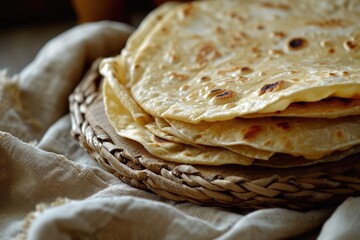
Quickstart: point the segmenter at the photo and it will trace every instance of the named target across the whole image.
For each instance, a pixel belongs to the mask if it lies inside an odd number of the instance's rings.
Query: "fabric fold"
[[[323,240],[328,239],[326,240],[344,239],[351,240],[360,239],[360,197],[356,198],[348,198],[343,204],[339,206],[331,217],[327,220],[322,229],[318,238],[318,240]]]
[[[36,57],[19,75],[19,81],[20,95],[23,106],[23,115],[37,123],[39,130],[33,134],[34,139],[39,140],[48,127],[68,111],[68,97],[80,80],[86,69],[96,58],[108,56],[118,53],[133,30],[129,25],[107,21],[102,22],[82,24],[67,31],[50,41],[43,47]]]

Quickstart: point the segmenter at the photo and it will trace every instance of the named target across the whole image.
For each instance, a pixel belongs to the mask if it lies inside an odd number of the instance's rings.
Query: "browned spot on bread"
[[[219,26],[216,26],[215,28],[215,32],[221,34],[225,31]]]
[[[349,72],[345,71],[343,71],[342,74],[344,76],[349,76],[351,74]]]
[[[289,130],[290,128],[290,124],[287,122],[278,122],[277,124],[276,122],[277,127],[278,127],[284,130]]]
[[[234,33],[234,38],[241,39],[245,39],[249,38],[248,34],[247,34],[244,32],[241,31],[239,32]]]
[[[225,75],[225,74],[237,71],[242,74],[247,74],[252,72],[253,71],[250,67],[244,66],[246,67],[236,66],[231,66],[233,67],[229,67],[229,68],[217,71],[217,74],[220,75]]]
[[[233,12],[230,13],[230,18],[233,19],[237,20],[241,22],[243,22],[246,20],[244,18],[237,13]]]
[[[328,20],[316,21],[311,21],[306,24],[311,25],[322,27],[324,28],[339,27],[345,27],[345,24],[343,20],[339,19],[326,19]]]
[[[357,49],[359,45],[357,45],[359,44],[353,41],[347,40],[349,41],[345,41],[343,45],[345,49],[345,50],[350,51]]]
[[[231,38],[232,41],[229,41],[230,45],[234,45],[234,47],[237,46],[241,46],[245,45],[250,42],[250,40],[249,36],[245,33],[241,31],[240,32],[236,32],[232,33]]]
[[[185,17],[187,17],[191,14],[192,8],[193,8],[192,3],[185,3],[183,7],[182,12]]]
[[[288,43],[288,48],[292,50],[298,50],[303,48],[307,46],[308,45],[308,41],[306,39],[302,38],[292,38],[294,39],[290,39]]]
[[[208,76],[202,76],[200,79],[202,82],[211,80],[212,79]]]
[[[331,77],[333,77],[337,76],[336,73],[329,73],[328,75]]]
[[[260,96],[268,92],[271,92],[278,91],[285,88],[285,81],[283,80],[279,80],[279,81],[269,84],[264,85],[259,91],[258,95]]]
[[[288,10],[290,9],[289,5],[288,5],[284,3],[280,3],[266,2],[262,2],[261,5],[262,7],[271,8],[283,10]]]
[[[234,92],[230,90],[226,90],[221,93],[217,95],[216,94],[216,98],[221,99],[231,97],[234,93]]]
[[[261,53],[261,49],[260,49],[257,47],[252,47],[251,50],[253,53]]]
[[[336,133],[337,138],[342,138],[344,135],[343,131],[339,130],[337,130]]]
[[[252,69],[249,67],[242,67],[241,69],[241,73],[248,73],[252,72]]]
[[[276,31],[272,32],[270,36],[274,38],[279,38],[280,39],[285,37],[287,35],[283,32],[279,31]]]
[[[163,15],[157,15],[156,18],[157,21],[160,21],[163,17]]]
[[[214,89],[213,91],[212,89],[208,95],[210,97],[215,97],[211,100],[213,101],[217,104],[224,104],[229,102],[234,101],[238,99],[237,93],[231,90],[227,89]]]
[[[332,54],[335,53],[335,49],[331,48],[328,50],[328,53]]]
[[[201,65],[202,65],[221,56],[220,52],[217,49],[214,44],[210,43],[207,43],[202,46],[201,46],[196,55],[196,62]]]
[[[186,74],[175,72],[168,72],[167,71],[166,76],[173,80],[182,80],[182,81],[187,79],[188,77],[188,75]]]
[[[190,157],[193,155],[189,152],[187,150],[184,154],[185,156]]]
[[[209,97],[211,97],[221,93],[225,91],[224,89],[216,88],[217,89],[212,89],[208,94]]]
[[[259,133],[263,131],[263,128],[259,125],[252,125],[254,126],[250,126],[248,129],[247,128],[244,132],[243,138],[246,140],[252,139],[256,137]]]
[[[166,61],[170,63],[175,63],[179,61],[179,57],[174,50],[169,50],[168,52],[167,50],[166,57]]]

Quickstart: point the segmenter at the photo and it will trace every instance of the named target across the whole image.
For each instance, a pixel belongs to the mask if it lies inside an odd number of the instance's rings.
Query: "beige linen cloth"
[[[214,207],[203,207],[188,203],[178,203],[162,199],[154,194],[135,189],[123,183],[114,176],[101,169],[70,135],[70,119],[68,113],[68,97],[80,80],[85,69],[91,61],[101,56],[107,56],[118,53],[133,29],[126,25],[114,22],[97,22],[78,26],[62,34],[45,45],[34,61],[17,76],[9,78],[3,71],[0,82],[0,239],[103,239],[290,239],[360,239],[360,198],[350,198],[336,208],[299,212],[283,209],[271,209],[252,211]]]

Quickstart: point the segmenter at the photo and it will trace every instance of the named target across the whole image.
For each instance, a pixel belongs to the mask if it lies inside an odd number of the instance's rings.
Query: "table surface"
[[[21,70],[33,60],[37,53],[46,42],[77,24],[74,22],[68,21],[66,22],[53,22],[35,23],[17,26],[9,27],[4,29],[0,29],[0,69],[7,69],[10,76],[20,72]]]
[[[48,41],[67,30],[77,25],[76,20],[69,20],[71,21],[47,22],[26,24],[0,29],[0,70],[6,69],[10,76],[20,72],[25,67],[33,60],[37,53]],[[148,11],[138,11],[130,13],[128,25],[129,24],[136,27],[146,15]]]

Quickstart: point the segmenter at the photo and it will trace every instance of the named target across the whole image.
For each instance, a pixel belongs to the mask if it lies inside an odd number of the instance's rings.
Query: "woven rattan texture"
[[[197,204],[256,209],[274,207],[280,207],[299,210],[305,210],[329,206],[338,204],[349,196],[360,196],[360,161],[355,157],[321,166],[292,169],[266,169],[259,167],[223,166],[219,167],[183,165],[172,163],[153,157],[138,144],[117,135],[107,121],[102,102],[101,87],[101,77],[97,70],[98,60],[93,65],[69,99],[72,124],[72,134],[95,160],[110,172],[126,183],[137,188],[153,192],[167,199],[178,201],[189,201]]]

